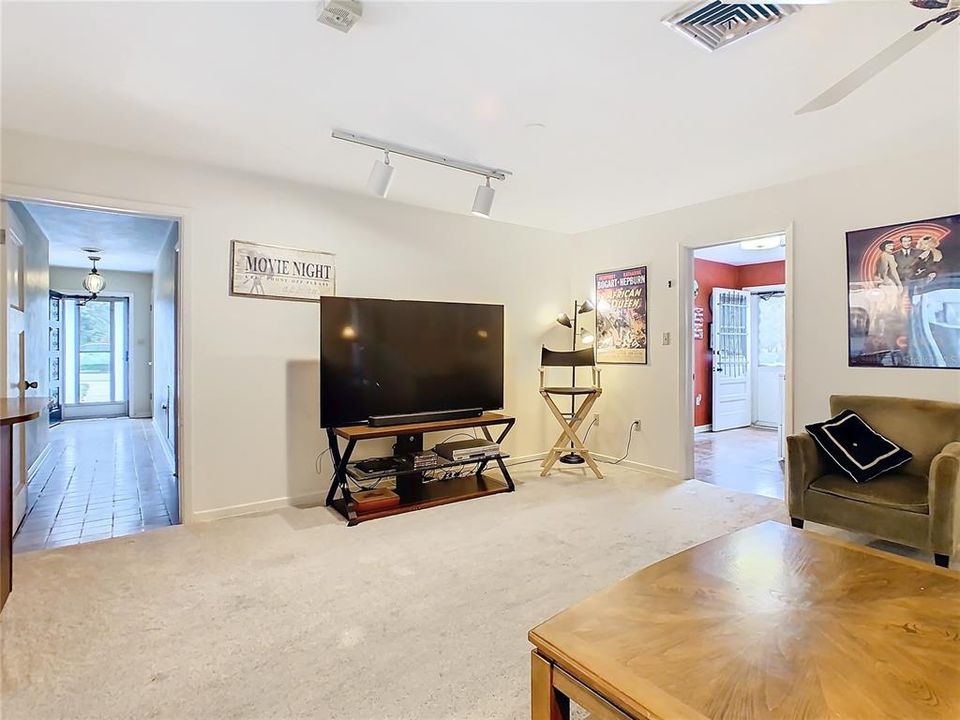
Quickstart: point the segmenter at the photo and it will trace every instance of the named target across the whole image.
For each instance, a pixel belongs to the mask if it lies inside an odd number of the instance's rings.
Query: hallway
[[[27,514],[15,539],[14,551],[18,552],[63,546],[127,535],[179,523],[176,477],[150,419],[117,418],[66,422],[50,429],[50,451],[28,486]]]
[[[699,480],[738,491],[780,499],[784,498],[784,469],[778,458],[778,434],[776,430],[753,427],[746,427],[717,433],[705,432],[695,434],[695,477]]]

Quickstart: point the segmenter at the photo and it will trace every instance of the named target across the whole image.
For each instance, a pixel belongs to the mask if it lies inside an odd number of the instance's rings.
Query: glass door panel
[[[113,344],[112,340],[113,328],[111,313],[112,303],[100,301],[92,301],[79,306],[78,335],[79,403],[101,403],[113,401],[113,379],[112,366]]]

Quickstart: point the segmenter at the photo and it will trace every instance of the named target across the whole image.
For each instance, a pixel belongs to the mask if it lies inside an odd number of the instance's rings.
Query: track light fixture
[[[368,190],[373,194],[383,198],[387,196],[392,180],[394,172],[394,167],[390,165],[389,152],[385,151],[383,161],[375,161],[368,180]]]
[[[472,215],[489,218],[494,198],[495,191],[490,185],[490,178],[487,176],[485,184],[478,186],[472,210]]]
[[[460,160],[430,152],[408,147],[342,130],[336,129],[332,131],[332,138],[379,149],[384,152],[384,161],[376,161],[367,184],[370,192],[381,197],[386,197],[393,177],[394,168],[390,165],[389,157],[391,153],[483,176],[486,182],[477,188],[472,213],[484,217],[489,217],[496,191],[490,185],[490,179],[503,180],[512,175],[510,171]]]

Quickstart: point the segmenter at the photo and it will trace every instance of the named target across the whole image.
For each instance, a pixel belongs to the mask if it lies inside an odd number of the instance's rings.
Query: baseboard
[[[27,485],[31,482],[45,459],[47,458],[51,451],[51,446],[49,441],[28,469],[27,476]]]
[[[694,433],[712,432],[712,424],[704,424],[706,425],[694,426]]]
[[[176,462],[174,452],[157,422],[157,418],[155,416],[153,419],[152,425],[169,464],[171,468],[176,468]]]
[[[187,522],[205,522],[246,515],[266,512],[287,507],[314,506],[324,504],[327,490],[324,490],[293,497],[282,497],[195,512]],[[541,460],[546,456],[546,452],[508,458],[505,463],[508,467]]]
[[[679,473],[674,470],[630,460],[624,460],[616,463],[618,466],[625,467],[673,480],[680,480]],[[619,459],[612,456],[596,453],[592,453],[595,459],[605,463],[613,463]]]

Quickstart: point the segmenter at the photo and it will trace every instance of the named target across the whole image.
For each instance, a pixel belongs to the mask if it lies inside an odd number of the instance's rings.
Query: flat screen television
[[[498,305],[328,297],[321,298],[320,321],[320,418],[323,428],[365,423],[372,416],[471,409],[495,410],[503,407],[503,305]]]

